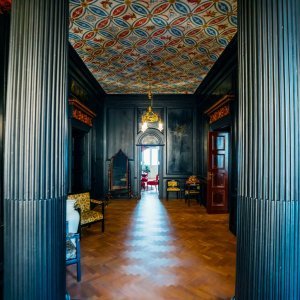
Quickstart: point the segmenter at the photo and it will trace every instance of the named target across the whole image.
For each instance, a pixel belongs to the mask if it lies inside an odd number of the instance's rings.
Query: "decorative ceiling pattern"
[[[152,87],[152,91],[157,94],[177,94],[194,93],[197,88],[235,34],[237,30],[237,0],[189,0],[183,1],[173,0],[70,0],[69,39],[72,45],[107,94],[146,94],[150,84]],[[149,80],[148,60],[152,62],[152,75]]]

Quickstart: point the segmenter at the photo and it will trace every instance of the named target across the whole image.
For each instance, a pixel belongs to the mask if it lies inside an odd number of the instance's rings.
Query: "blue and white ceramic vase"
[[[79,224],[80,217],[78,211],[74,209],[76,208],[74,207],[76,200],[70,199],[69,199],[67,201],[66,218],[67,222],[68,220],[68,232],[71,233],[77,233]]]

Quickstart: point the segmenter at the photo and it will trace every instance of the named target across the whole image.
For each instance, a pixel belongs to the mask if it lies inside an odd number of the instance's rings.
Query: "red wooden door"
[[[209,132],[208,141],[208,176],[207,180],[208,184],[207,189],[207,213],[224,213],[228,212],[228,167],[229,145],[228,146],[229,139],[229,134],[225,132]]]

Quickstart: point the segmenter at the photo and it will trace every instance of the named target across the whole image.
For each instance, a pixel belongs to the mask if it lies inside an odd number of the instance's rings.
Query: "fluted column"
[[[4,192],[4,235],[5,239],[4,290],[6,300],[14,299],[64,299],[65,291],[65,234],[66,158],[66,145],[67,119],[66,110],[67,88],[67,16],[68,2],[63,0],[13,0],[11,19],[10,48],[7,99],[5,141]]]
[[[300,68],[300,0],[238,0],[239,20],[238,34],[239,42],[239,156],[238,220],[237,233],[237,267],[236,298],[242,300],[251,299],[300,299],[300,238],[299,234],[300,166],[299,124],[300,82],[299,72]]]

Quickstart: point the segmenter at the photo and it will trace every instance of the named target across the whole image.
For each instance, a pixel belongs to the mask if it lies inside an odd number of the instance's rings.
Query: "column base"
[[[299,256],[300,252],[299,233],[299,203],[295,201],[276,201],[255,199],[248,197],[239,197],[238,204],[237,243],[237,253],[236,298],[244,300],[251,299],[300,299],[300,287],[298,279],[300,278],[300,260]]]

